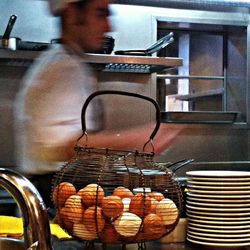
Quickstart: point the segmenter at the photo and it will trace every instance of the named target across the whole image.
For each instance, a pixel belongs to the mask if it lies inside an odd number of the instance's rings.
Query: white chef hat
[[[59,15],[60,15],[61,11],[66,7],[68,3],[74,2],[78,2],[83,1],[85,0],[48,0],[50,9],[52,14],[56,16]]]

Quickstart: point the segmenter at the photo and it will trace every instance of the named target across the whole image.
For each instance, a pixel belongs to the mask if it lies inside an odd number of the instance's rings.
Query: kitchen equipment
[[[238,113],[240,112],[232,112],[226,111],[228,112],[218,111],[190,111],[186,112],[178,111],[169,111],[165,112],[163,111],[162,110],[161,115],[162,122],[169,123],[184,123],[213,124],[213,123],[220,124],[230,124],[236,122]]]
[[[189,242],[196,243],[201,245],[219,247],[237,247],[250,246],[250,233],[249,235],[250,223],[250,172],[240,171],[210,171],[191,171],[187,172],[188,182],[187,205],[187,216],[188,220],[187,235],[187,239]]]
[[[18,42],[22,39],[14,37],[10,37],[10,35],[16,21],[17,17],[16,15],[11,15],[8,22],[6,29],[0,41],[1,41],[1,46],[0,48],[10,49],[12,50],[16,50]]]
[[[161,238],[171,232],[177,225],[182,208],[182,193],[179,184],[176,180],[172,171],[166,167],[163,172],[153,161],[154,152],[153,139],[159,129],[160,123],[160,111],[157,103],[151,98],[138,94],[119,91],[106,90],[93,93],[85,102],[82,111],[82,125],[83,135],[77,140],[77,144],[75,148],[76,155],[57,172],[54,179],[52,195],[52,199],[57,208],[59,221],[64,229],[74,237],[92,242],[97,241],[107,244],[108,243],[125,245],[131,243],[138,243],[141,250],[145,248],[144,242]],[[97,95],[113,94],[130,96],[144,99],[151,102],[156,107],[156,124],[154,129],[148,140],[143,147],[143,152],[124,150],[118,150],[107,148],[93,148],[87,146],[88,138],[86,130],[85,115],[86,109],[90,101]],[[85,138],[85,146],[79,145],[81,138]],[[153,152],[145,152],[146,147],[150,145]]]
[[[21,38],[15,37],[11,37],[10,35],[16,21],[17,17],[16,15],[11,15],[8,22],[7,26],[3,35],[3,36],[0,37],[0,49],[20,50],[24,50],[41,51],[47,49],[49,45],[49,43],[40,42],[26,41],[22,41]]]
[[[144,50],[123,50],[115,51],[114,53],[117,55],[121,55],[146,56],[151,56],[152,54],[157,52],[164,48],[170,44],[174,41],[173,34],[174,36],[173,32],[170,32],[170,33],[160,39],[155,43],[148,48]]]
[[[0,168],[0,185],[12,194],[19,206],[22,213],[23,220],[24,234],[24,242],[27,248],[34,244],[37,246],[32,249],[43,250],[52,250],[52,247],[50,239],[50,230],[48,217],[46,208],[40,195],[36,189],[30,181],[20,174],[10,169]]]
[[[115,45],[115,39],[111,36],[106,35],[104,39],[103,45],[101,50],[100,50],[96,53],[105,54],[111,54]]]

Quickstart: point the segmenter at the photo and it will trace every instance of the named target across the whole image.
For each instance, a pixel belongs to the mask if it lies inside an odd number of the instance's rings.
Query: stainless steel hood
[[[140,5],[144,6],[161,7],[177,8],[192,9],[206,9],[219,10],[224,11],[222,10],[228,11],[237,9],[238,10],[246,9],[250,8],[250,1],[246,0],[117,0],[114,2],[119,4]]]

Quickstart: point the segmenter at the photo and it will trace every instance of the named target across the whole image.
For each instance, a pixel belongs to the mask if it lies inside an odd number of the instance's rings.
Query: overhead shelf
[[[119,56],[115,55],[90,54],[89,54],[87,54],[87,60],[89,63],[103,65],[103,71],[112,72],[118,72],[141,73],[152,73],[170,69],[175,67],[182,66],[183,62],[182,58],[168,57],[162,57],[140,56],[127,56],[123,55]]]
[[[210,97],[214,96],[223,95],[224,91],[223,87],[218,89],[214,89],[200,92],[191,94],[182,95],[178,94],[172,95],[168,95],[168,97],[171,97],[177,99],[175,100],[190,101],[206,97]]]
[[[200,124],[231,124],[236,122],[237,118],[238,112],[233,112],[213,111],[185,111],[187,112],[181,111],[168,111],[166,112],[161,112],[161,122],[166,123],[184,123],[189,124],[187,123]]]
[[[97,54],[87,54],[84,57],[84,61],[94,65],[94,67],[100,70],[107,72],[113,72],[136,73],[152,73],[170,69],[175,67],[182,66],[183,61],[181,58],[167,57],[136,56],[124,56]],[[41,52],[37,51],[20,51],[22,50],[13,51],[2,49],[0,51],[0,66],[19,66],[26,67],[30,65],[33,61]]]

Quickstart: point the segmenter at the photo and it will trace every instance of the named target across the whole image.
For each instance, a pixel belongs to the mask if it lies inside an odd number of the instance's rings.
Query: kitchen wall
[[[179,160],[185,158],[193,158],[198,162],[193,165],[195,168],[206,167],[211,164],[214,167],[223,165],[225,169],[229,165],[221,163],[229,162],[231,167],[236,165],[240,167],[243,165],[248,169],[249,154],[248,123],[241,126],[221,125],[199,125],[177,124],[168,124],[169,132],[165,135],[168,136],[174,133],[178,134],[166,151],[155,159],[158,161],[166,162]],[[111,19],[113,26],[113,30],[111,34],[115,39],[115,46],[114,50],[125,49],[142,49],[147,47],[155,41],[157,36],[156,28],[157,20],[164,20],[169,17],[177,21],[183,19],[183,11],[176,9],[122,5],[114,5],[112,7],[112,15]],[[47,8],[46,1],[32,0],[0,0],[0,9],[2,14],[0,17],[0,35],[4,32],[8,19],[11,14],[16,14],[18,17],[12,35],[19,37],[25,41],[49,42],[53,39],[58,37],[59,29],[57,18],[51,17]],[[15,165],[14,152],[15,148],[13,134],[13,129],[12,104],[20,83],[20,80],[27,67],[19,67],[15,68],[4,65],[0,65],[0,121],[0,136],[1,140],[0,149],[0,165],[9,166]],[[141,75],[118,73],[108,74],[99,72],[98,76],[101,81],[104,89],[120,89],[137,92],[154,97],[156,96],[156,75]],[[203,11],[196,11],[192,12],[185,12],[187,20],[194,19],[198,16],[204,22],[219,20],[223,16],[216,12],[211,12],[208,18]],[[232,12],[228,13],[224,13],[225,22],[229,22],[233,19],[236,25],[242,21],[249,20],[249,15],[245,13]],[[148,112],[151,120],[153,115],[151,109],[146,108],[150,111]],[[139,120],[144,121],[145,117]]]

